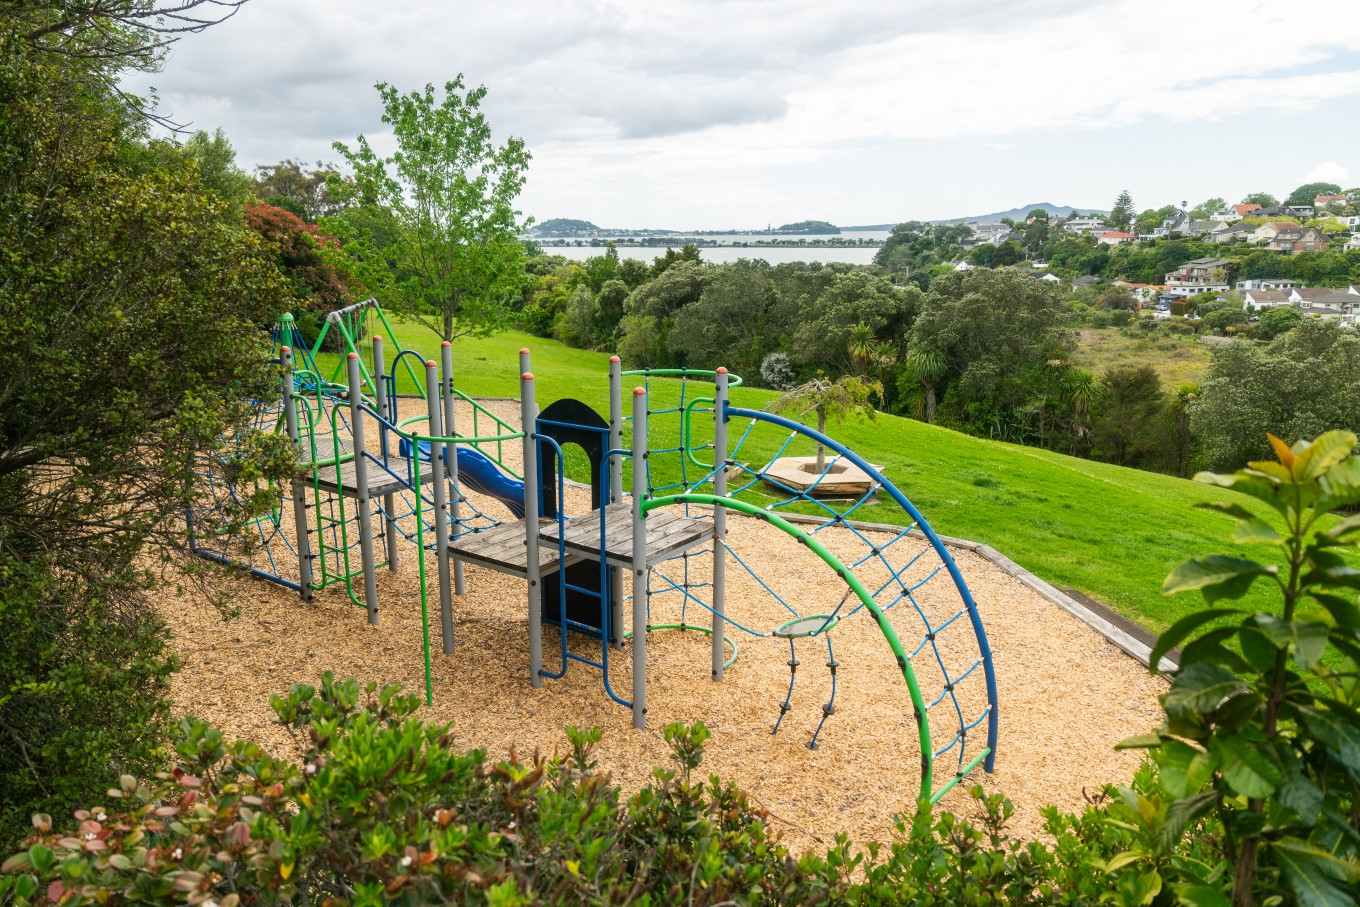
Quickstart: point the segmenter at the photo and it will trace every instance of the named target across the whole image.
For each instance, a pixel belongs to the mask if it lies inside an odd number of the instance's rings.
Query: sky
[[[1121,188],[1130,190],[1137,209],[1266,191],[1280,196],[1313,179],[1360,186],[1360,2],[1353,0],[951,0],[664,0],[501,0],[491,3],[416,0],[250,0],[233,18],[175,44],[161,72],[129,76],[126,88],[159,95],[159,113],[197,129],[224,129],[245,169],[286,159],[339,162],[331,143],[365,135],[381,154],[394,150],[374,84],[383,80],[406,92],[457,77],[489,89],[483,107],[497,140],[522,137],[533,156],[519,208],[539,221],[562,216],[620,228],[727,229],[819,219],[845,226],[963,217],[1039,202],[1108,209]]]

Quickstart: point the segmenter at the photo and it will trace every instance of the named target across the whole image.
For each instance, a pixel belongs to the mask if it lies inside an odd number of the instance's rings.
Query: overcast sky
[[[1280,195],[1313,178],[1360,185],[1360,3],[1355,0],[826,0],[553,0],[476,3],[423,0],[251,0],[233,19],[177,44],[163,71],[129,80],[133,90],[157,89],[162,113],[202,129],[224,128],[245,168],[286,159],[336,161],[331,142],[365,134],[381,152],[391,148],[373,83],[385,80],[406,91],[458,75],[490,89],[483,106],[498,138],[521,136],[533,154],[521,209],[538,220],[572,216],[610,227],[749,228],[811,218],[847,225],[965,216],[1036,202],[1108,208],[1119,190],[1128,187],[1138,208],[1265,190]]]

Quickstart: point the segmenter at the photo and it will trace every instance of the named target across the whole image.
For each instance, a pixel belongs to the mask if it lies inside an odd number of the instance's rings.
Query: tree
[[[183,145],[184,150],[197,165],[203,185],[221,196],[234,207],[242,207],[251,195],[254,183],[250,176],[235,165],[236,153],[222,129],[218,127],[212,135],[203,130],[196,131]]]
[[[936,384],[947,371],[948,365],[943,355],[937,350],[920,345],[913,345],[909,350],[905,359],[906,371],[919,385],[923,394],[921,412],[921,419],[929,424],[933,421],[937,404]]]
[[[1280,204],[1278,199],[1270,193],[1260,192],[1256,192],[1247,194],[1242,200],[1241,204],[1256,204],[1265,207],[1274,207]]]
[[[948,367],[943,381],[953,389],[960,403],[973,414],[964,417],[970,430],[984,433],[994,416],[1009,421],[1028,398],[1030,390],[1024,377],[1029,370],[1044,367],[1049,360],[1063,357],[1074,343],[1065,326],[1068,314],[1063,291],[1049,283],[1035,280],[1016,268],[957,272],[934,282],[911,329],[909,348],[934,350],[944,357]]]
[[[834,381],[818,376],[789,391],[768,406],[769,411],[776,414],[793,410],[801,417],[809,412],[815,412],[818,434],[825,435],[827,421],[840,422],[851,416],[876,420],[876,411],[873,405],[874,399],[882,399],[883,389],[880,383],[867,381],[854,376],[845,376]],[[819,475],[826,471],[825,446],[818,442],[816,457],[816,470]]]
[[[1341,188],[1338,184],[1320,181],[1307,183],[1298,187],[1285,199],[1284,204],[1290,206],[1313,206],[1317,197],[1324,195],[1337,195],[1341,193]]]
[[[862,378],[867,377],[868,369],[877,352],[877,346],[873,329],[863,322],[858,322],[851,332],[847,349],[853,367],[858,375]]]
[[[376,86],[384,106],[383,122],[391,126],[398,149],[388,158],[377,157],[365,136],[358,136],[355,150],[339,141],[333,146],[354,171],[352,185],[332,177],[328,187],[347,208],[326,223],[355,262],[360,280],[392,307],[416,319],[447,342],[464,335],[487,336],[510,322],[510,302],[525,282],[525,251],[517,237],[527,226],[513,206],[523,185],[530,156],[522,141],[514,137],[497,147],[480,106],[488,90],[483,86],[465,91],[462,75],[445,84],[443,101],[437,101],[433,85],[405,95],[385,82]]]
[[[1291,305],[1271,306],[1259,316],[1259,328],[1261,335],[1264,339],[1271,340],[1295,328],[1303,319],[1302,313]]]
[[[245,207],[245,220],[247,227],[259,235],[275,254],[276,265],[290,280],[297,307],[322,314],[343,306],[355,298],[357,287],[351,276],[340,267],[344,262],[342,257],[325,253],[335,251],[337,242],[314,224],[307,223],[291,212],[268,204],[255,204]]]
[[[1133,201],[1129,192],[1126,188],[1120,192],[1115,201],[1110,214],[1110,224],[1120,231],[1127,231],[1132,223],[1135,210]]]
[[[1201,442],[1208,467],[1212,469],[1233,469],[1268,456],[1267,433],[1288,437],[1313,437],[1329,430],[1360,424],[1360,336],[1332,321],[1306,319],[1262,348],[1241,342],[1216,348],[1199,396],[1190,409],[1192,431]]]
[[[672,263],[654,279],[642,285],[629,296],[624,306],[624,315],[619,324],[620,339],[618,349],[619,355],[633,368],[668,367],[682,363],[686,351],[674,348],[670,339],[673,320],[677,312],[700,298],[708,276],[703,266],[696,261],[685,260]]]
[[[854,368],[850,351],[851,340],[862,325],[866,326],[876,340],[887,340],[901,345],[920,304],[921,292],[914,287],[897,287],[885,277],[860,269],[837,274],[825,290],[801,306],[788,346],[788,351],[800,365],[844,374]]]
[[[1102,378],[1097,398],[1098,414],[1092,425],[1092,452],[1098,457],[1122,466],[1145,466],[1148,459],[1160,447],[1159,419],[1164,397],[1159,376],[1151,365],[1110,368]]]
[[[670,336],[683,345],[683,361],[690,366],[712,369],[723,365],[739,375],[753,374],[759,368],[766,345],[766,313],[777,295],[770,280],[768,264],[744,260],[709,268],[699,298],[680,309],[675,315]]]
[[[333,216],[340,210],[329,189],[328,182],[331,177],[341,178],[334,166],[317,161],[313,169],[307,170],[301,162],[288,159],[275,164],[257,166],[254,188],[255,195],[267,203],[288,210],[309,223],[315,223],[323,217]]]
[[[240,212],[204,186],[195,168],[167,167],[142,141],[144,121],[109,83],[127,53],[134,63],[148,59],[165,35],[140,31],[124,17],[150,9],[150,3],[6,4],[0,28],[0,248],[0,317],[10,341],[0,346],[0,778],[0,838],[7,840],[32,811],[65,811],[103,796],[109,772],[148,775],[161,767],[171,714],[167,686],[176,661],[166,648],[163,627],[144,596],[161,566],[184,555],[182,514],[204,502],[193,481],[195,456],[232,456],[235,466],[264,478],[288,476],[297,455],[251,432],[249,397],[268,402],[277,394],[278,375],[267,366],[265,325],[284,307],[289,291],[259,239],[242,225]],[[243,500],[228,521],[236,526],[257,512],[259,501]]]
[[[1192,218],[1202,220],[1207,219],[1213,215],[1221,212],[1227,210],[1228,206],[1226,200],[1220,197],[1213,197],[1203,202],[1191,210],[1189,213]]]

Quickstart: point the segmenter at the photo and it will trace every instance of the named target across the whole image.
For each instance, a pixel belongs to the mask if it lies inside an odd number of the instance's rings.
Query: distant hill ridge
[[[966,217],[948,218],[931,221],[931,223],[978,222],[998,222],[1003,218],[1009,218],[1013,220],[1023,220],[1030,211],[1040,209],[1047,211],[1050,216],[1065,217],[1074,212],[1104,216],[1110,214],[1109,210],[1086,207],[1075,208],[1067,205],[1057,205],[1046,202],[1041,202],[1025,205],[1007,210]]]

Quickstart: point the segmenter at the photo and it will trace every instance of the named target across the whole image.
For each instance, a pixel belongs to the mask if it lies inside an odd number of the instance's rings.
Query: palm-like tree
[[[1073,408],[1075,423],[1070,452],[1075,454],[1077,444],[1089,431],[1090,408],[1098,393],[1098,386],[1094,374],[1081,368],[1070,368],[1063,378],[1063,394],[1067,401]]]
[[[866,323],[860,322],[852,329],[848,343],[848,350],[853,367],[861,378],[867,377],[869,366],[875,356],[876,348],[874,332]]]
[[[926,347],[916,346],[910,349],[905,359],[905,363],[923,389],[924,395],[924,421],[928,423],[932,422],[937,403],[936,396],[936,385],[947,370],[947,363],[943,355],[936,349]]]

